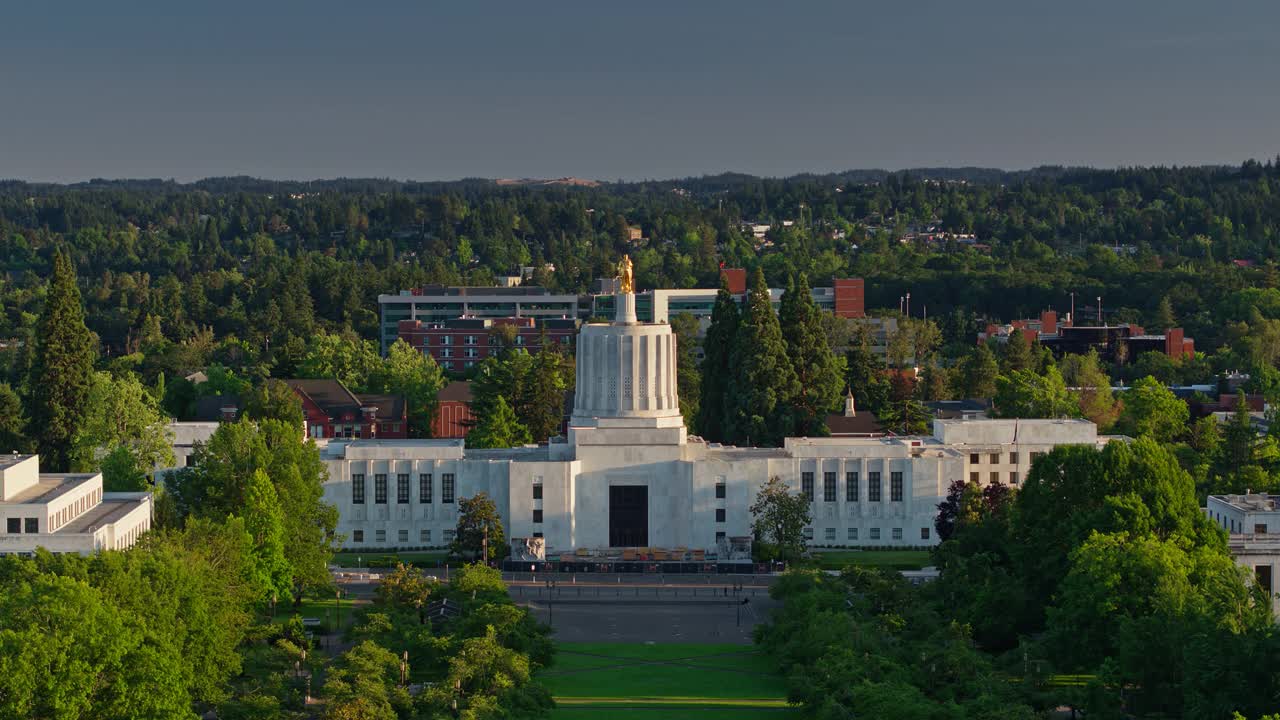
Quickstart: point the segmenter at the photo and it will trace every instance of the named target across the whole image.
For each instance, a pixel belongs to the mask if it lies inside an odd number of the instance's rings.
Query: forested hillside
[[[217,177],[190,184],[161,181],[97,181],[67,186],[0,182],[0,339],[24,340],[35,325],[55,247],[68,252],[83,289],[88,324],[109,358],[137,351],[149,328],[178,343],[211,329],[209,343],[254,372],[266,372],[319,328],[373,337],[377,321],[376,294],[432,283],[486,283],[521,266],[538,266],[535,281],[561,291],[586,291],[595,277],[608,275],[622,252],[634,255],[638,287],[715,286],[719,266],[761,267],[774,288],[800,270],[817,286],[834,276],[865,276],[869,307],[891,307],[908,291],[915,307],[940,320],[947,340],[965,339],[982,318],[1010,320],[1050,306],[1065,310],[1071,290],[1089,302],[1102,295],[1107,320],[1151,321],[1166,296],[1177,319],[1206,351],[1232,340],[1226,321],[1247,322],[1255,304],[1270,318],[1280,304],[1271,297],[1243,303],[1236,291],[1252,286],[1275,287],[1280,280],[1274,264],[1280,244],[1280,166],[1250,162],[1235,168],[1040,169],[1022,172],[935,169],[901,173],[867,171],[772,180],[736,175],[587,187],[499,185],[485,180],[427,183],[348,179],[305,183]],[[974,235],[978,247],[950,242],[900,241],[927,231]],[[773,224],[766,242],[757,242],[742,223]],[[639,227],[646,240],[629,244],[627,227]]]

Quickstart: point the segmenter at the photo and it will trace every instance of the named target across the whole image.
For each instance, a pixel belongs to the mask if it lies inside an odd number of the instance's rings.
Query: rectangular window
[[[726,484],[723,482],[717,482],[715,485],[715,498],[720,499],[726,499]]]
[[[1018,461],[1018,452],[1014,451],[1009,453],[1009,463],[1017,465]]]
[[[727,537],[725,531],[717,531],[715,534],[715,539],[718,544]]]
[[[532,511],[533,523],[537,524],[541,524],[543,521],[543,509],[535,509]]]
[[[718,523],[722,523],[726,522],[726,510],[722,508],[715,509],[715,521]]]
[[[425,544],[431,542],[431,529],[420,529],[420,542]]]
[[[902,528],[892,528],[891,536],[893,540],[902,540],[903,536]]]
[[[804,528],[803,534],[804,540],[808,541],[812,541],[814,537],[814,533],[813,528]]]
[[[432,489],[433,481],[432,474],[425,473],[419,475],[419,487],[420,503],[424,504],[428,504],[432,502]]]
[[[979,483],[979,472],[971,472],[970,475],[969,481],[976,484]]]
[[[824,529],[824,536],[825,540],[830,542],[834,542],[836,538],[836,528],[832,527]]]
[[[7,532],[13,534],[21,534],[21,518],[7,518]]]
[[[1255,567],[1255,576],[1258,584],[1269,597],[1273,593],[1273,588],[1272,567],[1269,565],[1260,565]]]
[[[824,502],[832,503],[836,501],[837,497],[836,482],[836,472],[824,472]]]
[[[442,476],[442,503],[446,504],[450,504],[454,503],[455,487],[454,474],[445,472]]]
[[[846,472],[846,502],[858,502],[859,497],[858,482],[858,473],[853,471]]]
[[[1261,535],[1267,534],[1267,525],[1264,523],[1254,524],[1254,534]]]
[[[381,529],[375,531],[375,542],[381,544],[386,544],[386,531]]]
[[[870,540],[880,540],[880,528],[870,528]]]
[[[1010,485],[1019,485],[1019,472],[1010,472]]]
[[[538,500],[543,499],[543,486],[540,484],[536,484],[532,486],[532,499]]]
[[[980,463],[980,457],[978,453],[971,453],[969,456],[969,463],[975,465]]]
[[[1044,453],[1032,450],[1029,455],[1030,461],[1033,463]]]
[[[352,477],[352,500],[353,504],[365,504],[365,494],[366,490],[365,483],[365,476],[362,474],[354,474]]]
[[[544,534],[541,532],[535,532],[531,535],[535,538],[543,538]]]
[[[400,529],[398,532],[398,542],[402,544],[407,543],[409,535],[407,529]]]
[[[364,530],[353,530],[353,543],[363,543],[364,539]]]
[[[869,472],[868,479],[867,493],[869,502],[881,502],[882,490],[880,476],[880,472]]]
[[[397,474],[397,500],[398,504],[408,504],[410,501],[410,478],[409,474]]]
[[[811,502],[815,500],[814,489],[814,474],[811,472],[802,472],[802,493],[805,499]]]
[[[375,504],[387,504],[387,478],[385,474],[375,474]]]
[[[999,482],[999,472],[990,472],[990,483],[995,484]]]
[[[990,463],[994,465],[999,464],[1000,460],[1000,455],[997,451],[990,454]]]
[[[896,502],[903,502],[903,476],[902,472],[891,472],[891,501]]]
[[[858,528],[848,528],[847,533],[847,540],[858,540]]]
[[[930,540],[930,528],[926,527],[925,528],[921,528],[920,535],[921,540]]]
[[[456,535],[456,530],[447,529],[443,531],[443,542],[448,543],[452,543]]]

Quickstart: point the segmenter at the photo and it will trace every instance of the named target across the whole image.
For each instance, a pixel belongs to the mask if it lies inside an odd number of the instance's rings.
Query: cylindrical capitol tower
[[[634,293],[624,292],[615,296],[616,307],[614,323],[585,325],[580,331],[576,349],[576,380],[575,401],[571,424],[579,426],[598,424],[597,419],[632,418],[639,419],[680,418],[676,376],[676,338],[667,323],[639,323],[636,319]]]

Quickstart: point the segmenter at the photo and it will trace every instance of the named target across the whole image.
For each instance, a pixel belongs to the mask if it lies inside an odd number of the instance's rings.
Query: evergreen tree
[[[961,374],[962,391],[965,398],[983,399],[993,397],[996,389],[995,385],[996,379],[999,374],[999,368],[993,353],[985,342],[978,344],[973,351],[963,362]]]
[[[1162,297],[1155,311],[1151,321],[1153,331],[1162,332],[1169,329],[1177,327],[1177,321],[1175,317],[1169,297],[1167,295]]]
[[[680,408],[687,428],[692,434],[700,434],[697,424],[700,416],[700,394],[703,381],[696,358],[698,320],[686,312],[682,312],[672,317],[670,323],[676,338],[677,390]]]
[[[790,283],[783,297],[779,317],[788,355],[795,373],[799,390],[794,403],[793,433],[806,437],[828,435],[824,417],[834,408],[838,401],[843,379],[840,366],[828,343],[820,312],[813,300],[806,275],[801,273],[798,280]]]
[[[845,356],[845,385],[853,394],[859,407],[876,415],[883,411],[890,399],[891,386],[886,374],[885,365],[871,349],[869,333],[864,326],[859,326],[850,344]]]
[[[93,378],[93,365],[96,354],[96,339],[86,326],[74,269],[67,256],[58,250],[54,258],[52,276],[44,310],[40,318],[35,338],[35,355],[28,384],[30,423],[44,469],[54,472],[65,472],[70,470],[72,444],[84,417]]]
[[[486,411],[482,413],[477,423],[467,434],[466,445],[476,448],[506,448],[530,442],[530,431],[519,422],[514,412],[503,396],[497,396]]]
[[[1258,433],[1253,424],[1246,396],[1243,391],[1238,393],[1234,410],[1230,418],[1223,426],[1221,432],[1221,441],[1218,447],[1218,469],[1220,476],[1232,479],[1229,484],[1231,491],[1238,492],[1253,488],[1245,488],[1239,480],[1245,469],[1257,464]]]
[[[799,385],[788,357],[777,315],[773,311],[768,287],[761,271],[758,267],[753,277],[746,304],[731,353],[729,374],[734,392],[727,399],[726,435],[728,441],[741,445],[777,445],[791,432],[793,419],[792,405],[799,394]]]
[[[922,401],[935,401],[952,399],[951,383],[952,381],[951,374],[947,369],[942,367],[935,362],[930,362],[923,370],[917,383],[917,394]]]
[[[566,393],[573,385],[573,364],[553,349],[543,349],[533,357],[532,367],[529,374],[529,381],[525,384],[527,400],[523,413],[520,418],[534,441],[541,442],[561,433],[565,413]]]
[[[7,383],[0,383],[0,453],[25,452],[28,446],[27,429],[27,424],[20,398]]]
[[[739,309],[728,289],[727,278],[722,276],[721,283],[704,341],[704,356],[701,368],[701,387],[699,411],[696,426],[700,435],[709,441],[722,442],[726,440],[726,416],[729,406],[727,398],[732,382],[730,375],[730,356],[736,340],[740,318]]]
[[[1003,350],[1001,361],[1001,369],[1003,374],[1008,374],[1017,370],[1025,370],[1031,368],[1034,360],[1030,344],[1022,331],[1015,328],[1010,334]]]

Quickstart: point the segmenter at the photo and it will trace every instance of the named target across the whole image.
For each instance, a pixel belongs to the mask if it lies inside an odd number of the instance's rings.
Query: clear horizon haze
[[[478,2],[315,2],[105,3],[51,0],[9,5],[0,26],[0,178],[68,182],[96,178],[172,178],[182,181],[229,174],[284,179],[375,177],[415,180],[573,176],[607,181],[687,177],[731,171],[773,176],[863,168],[975,166],[1017,169],[1049,164],[1093,166],[1231,164],[1280,154],[1280,2],[933,2]]]

